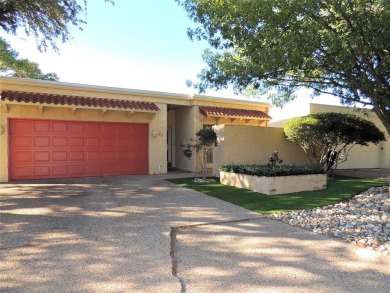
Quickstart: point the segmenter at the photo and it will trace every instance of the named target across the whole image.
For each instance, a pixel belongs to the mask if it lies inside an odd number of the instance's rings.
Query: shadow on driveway
[[[239,289],[246,290],[240,292],[260,292],[264,289],[303,290],[325,292],[329,288],[345,292],[356,292],[357,286],[370,287],[380,290],[389,280],[389,262],[385,256],[366,250],[367,254],[350,245],[273,221],[258,218],[258,214],[165,181],[156,176],[123,176],[114,177],[35,181],[0,184],[1,259],[0,292],[184,292],[235,292]],[[192,228],[175,230],[174,237],[171,242],[171,227],[188,227]],[[172,275],[172,263],[176,266],[178,278]],[[334,280],[338,285],[332,287]],[[303,275],[306,281],[302,283]]]

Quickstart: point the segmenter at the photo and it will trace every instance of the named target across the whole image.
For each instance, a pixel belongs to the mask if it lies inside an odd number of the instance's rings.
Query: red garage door
[[[148,124],[140,124],[81,122],[38,120],[11,119],[9,123],[10,155],[10,176],[11,180],[50,178],[81,177],[113,175],[148,174]]]

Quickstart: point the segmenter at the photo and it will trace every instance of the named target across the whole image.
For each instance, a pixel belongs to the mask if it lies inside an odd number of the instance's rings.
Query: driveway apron
[[[278,292],[330,292],[386,292],[390,279],[390,262],[387,256],[277,222],[260,218],[258,214],[165,181],[159,176],[124,176],[114,177],[35,181],[0,184],[1,211],[0,292]]]

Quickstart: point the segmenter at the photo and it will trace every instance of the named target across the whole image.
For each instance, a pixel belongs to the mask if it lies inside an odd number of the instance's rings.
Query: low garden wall
[[[327,184],[327,174],[292,175],[290,176],[276,176],[272,177],[248,175],[229,172],[220,171],[220,182],[223,184],[241,188],[249,189],[261,193],[269,195],[283,194],[304,191],[310,191],[314,190],[325,189]]]

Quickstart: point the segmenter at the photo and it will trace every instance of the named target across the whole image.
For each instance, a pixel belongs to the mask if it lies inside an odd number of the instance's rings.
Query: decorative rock
[[[347,201],[321,207],[311,209],[274,214],[266,217],[280,220],[285,223],[307,229],[320,234],[330,235],[341,238],[348,242],[371,249],[374,249],[390,255],[390,199],[388,185],[383,187],[373,188],[355,196]]]

